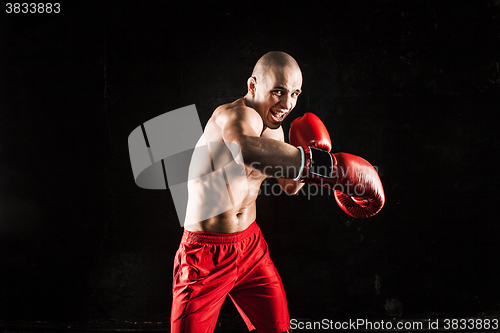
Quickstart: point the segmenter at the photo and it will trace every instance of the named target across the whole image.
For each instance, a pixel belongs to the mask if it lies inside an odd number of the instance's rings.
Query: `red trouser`
[[[256,222],[253,222],[246,230],[231,234],[192,232],[185,230],[181,243],[176,255],[174,265],[173,298],[171,317],[171,333],[192,332],[196,333],[213,332],[222,305],[228,293],[250,331],[256,328],[259,333],[280,333],[291,329],[285,293],[281,279],[269,255],[268,247]]]

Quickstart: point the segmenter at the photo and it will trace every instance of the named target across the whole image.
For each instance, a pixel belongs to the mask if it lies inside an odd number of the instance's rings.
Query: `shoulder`
[[[234,127],[232,126],[240,127],[238,126],[248,127],[252,128],[259,136],[262,131],[264,126],[262,120],[260,116],[255,109],[247,106],[243,98],[241,98],[231,103],[225,104],[218,107],[214,112],[215,120],[221,128]]]

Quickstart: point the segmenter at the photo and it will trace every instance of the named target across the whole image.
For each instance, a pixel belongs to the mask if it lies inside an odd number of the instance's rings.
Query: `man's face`
[[[279,128],[286,117],[295,106],[299,95],[301,93],[302,77],[300,70],[286,67],[279,71],[270,71],[262,78],[256,80],[255,91],[254,106],[262,118],[264,125],[271,129],[275,129]]]

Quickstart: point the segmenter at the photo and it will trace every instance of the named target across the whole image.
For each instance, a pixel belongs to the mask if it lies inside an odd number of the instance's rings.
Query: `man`
[[[291,332],[286,298],[281,279],[269,255],[268,248],[256,222],[256,200],[262,181],[269,176],[278,176],[277,181],[288,194],[295,194],[303,184],[298,179],[322,185],[324,181],[335,178],[335,184],[339,185],[339,177],[333,177],[331,172],[337,167],[337,160],[329,151],[332,147],[315,150],[314,157],[326,156],[314,162],[312,153],[314,142],[301,140],[299,149],[284,142],[284,134],[281,124],[295,106],[301,92],[302,75],[298,64],[291,56],[283,52],[269,52],[259,59],[247,83],[248,93],[242,98],[217,108],[208,122],[193,155],[189,172],[188,190],[189,194],[183,237],[174,264],[173,300],[171,318],[171,332],[213,332],[221,306],[228,294],[251,331],[255,329],[260,333],[272,333]],[[330,170],[330,174],[323,175],[311,167],[320,164]],[[208,177],[218,172],[225,182],[207,181]],[[368,184],[368,197],[379,195]],[[348,178],[347,183],[360,181]],[[340,163],[345,163],[343,157],[339,156]],[[228,168],[232,163],[236,168]]]
[[[294,107],[301,92],[302,74],[296,61],[284,52],[269,52],[258,61],[248,82],[248,92],[245,97],[217,108],[206,125],[202,139],[202,143],[232,143],[238,146],[243,156],[246,175],[237,181],[244,182],[246,196],[230,209],[220,214],[197,222],[185,223],[185,234],[176,258],[174,273],[174,297],[172,311],[172,332],[213,332],[220,308],[228,292],[250,330],[257,328],[257,332],[285,332],[290,329],[286,299],[281,280],[269,256],[267,245],[254,221],[256,217],[256,199],[262,182],[268,176],[257,169],[267,167],[268,172],[283,171],[278,167],[291,166],[290,172],[300,169],[300,152],[294,147],[285,143],[281,124]],[[203,187],[189,186],[188,214],[206,210],[203,194],[194,196],[194,191],[203,191]],[[278,182],[287,193],[293,193],[299,190],[302,184],[291,179],[279,178]],[[240,253],[235,251],[242,244],[249,245]],[[209,268],[197,268],[198,264],[208,264]],[[295,178],[298,174],[289,174],[288,178]],[[205,169],[196,171],[200,173],[206,173]],[[211,157],[220,155],[211,152]],[[191,252],[197,252],[195,259]],[[190,179],[194,173],[191,168]],[[214,259],[219,265],[213,264]]]

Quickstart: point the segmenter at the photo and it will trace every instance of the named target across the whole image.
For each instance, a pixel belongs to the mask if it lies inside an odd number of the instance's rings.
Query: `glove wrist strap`
[[[297,147],[301,152],[302,159],[298,177],[294,179],[296,181],[308,178],[317,178],[332,179],[334,176],[334,167],[336,163],[335,157],[327,151],[320,149],[308,146],[304,147]]]
[[[304,149],[300,146],[296,148],[298,148],[301,154],[301,165],[298,173],[296,178],[292,179],[295,181],[299,181],[302,177],[303,171],[304,171],[305,161],[305,156]]]

